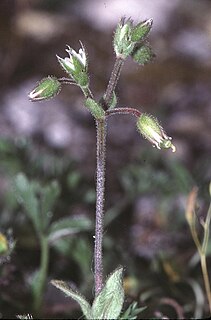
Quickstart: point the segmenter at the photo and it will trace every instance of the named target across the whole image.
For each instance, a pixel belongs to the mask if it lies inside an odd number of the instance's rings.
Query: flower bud
[[[132,33],[131,39],[136,42],[139,41],[143,40],[147,36],[151,29],[153,23],[153,19],[149,19],[142,22],[141,22],[133,28]]]
[[[129,19],[125,21],[125,19],[121,19],[120,23],[118,24],[114,35],[114,39],[113,43],[115,52],[117,57],[121,57],[123,59],[132,54],[137,42],[144,40],[150,31],[153,21],[152,19],[149,19],[140,23],[135,26],[133,26],[133,20]]]
[[[80,41],[81,47],[78,53],[74,50],[68,46],[67,47],[66,52],[68,53],[69,57],[62,58],[58,56],[57,57],[58,61],[61,66],[67,73],[75,82],[78,85],[82,87],[88,87],[89,78],[88,77],[87,71],[88,67],[87,56],[85,49],[82,43]]]
[[[125,19],[121,19],[120,23],[117,26],[114,36],[113,44],[115,53],[117,57],[120,57],[124,59],[131,54],[134,48],[135,44],[135,42],[131,39],[133,27],[133,23],[131,19],[129,19],[125,21]]]
[[[152,50],[150,46],[146,44],[147,45],[143,45],[135,50],[132,55],[134,61],[140,65],[144,66],[146,64],[150,62],[155,56],[155,55]]]
[[[173,153],[176,151],[176,147],[171,142],[172,138],[167,136],[160,124],[159,124],[157,119],[153,118],[152,116],[145,113],[143,113],[138,119],[137,123],[137,127],[140,133],[148,140],[152,143],[154,147],[156,147],[159,149],[166,149],[171,148]]]
[[[91,98],[87,98],[85,102],[85,105],[89,110],[94,117],[94,118],[98,119],[102,119],[105,115],[105,112],[101,106],[92,99]]]
[[[61,88],[61,84],[57,78],[52,76],[48,76],[48,77],[42,79],[34,89],[34,90],[31,91],[28,96],[31,101],[39,101],[46,100],[55,96],[60,93]]]

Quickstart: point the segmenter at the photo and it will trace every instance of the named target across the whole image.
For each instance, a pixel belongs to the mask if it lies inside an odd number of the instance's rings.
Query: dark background
[[[149,306],[144,317],[152,317],[159,313],[172,317],[177,317],[176,309],[171,306],[162,309],[161,298],[167,297],[178,304],[186,316],[207,315],[208,311],[200,267],[195,256],[196,251],[185,218],[185,208],[187,196],[195,184],[199,189],[198,216],[205,217],[209,202],[208,188],[211,174],[210,168],[211,79],[211,4],[209,0],[176,0],[172,1],[164,0],[103,1],[95,0],[80,1],[72,0],[0,0],[0,7],[0,209],[0,231],[5,234],[12,230],[12,241],[16,241],[16,246],[9,259],[0,266],[1,285],[0,317],[6,318],[31,311],[29,280],[39,263],[39,247],[32,226],[16,203],[12,182],[18,172],[24,172],[29,179],[36,179],[44,183],[57,178],[62,191],[55,209],[55,218],[84,214],[94,222],[95,202],[95,124],[91,116],[83,106],[83,98],[78,88],[65,86],[57,98],[41,103],[31,103],[26,95],[34,88],[37,81],[48,75],[65,76],[56,59],[56,54],[64,58],[66,43],[78,51],[80,39],[88,50],[91,89],[99,99],[106,87],[114,61],[112,45],[113,32],[117,23],[122,16],[131,17],[136,22],[152,17],[154,21],[149,40],[156,55],[155,61],[144,67],[139,67],[130,59],[125,63],[117,90],[118,107],[133,107],[150,113],[158,118],[178,149],[175,154],[168,150],[160,151],[154,148],[137,133],[134,119],[128,116],[113,117],[109,119],[108,128],[106,199],[108,222],[105,229],[105,274],[109,273],[120,264],[125,266],[126,307],[133,300],[138,301],[140,306]],[[92,280],[86,285],[87,278],[81,276],[84,262],[76,259],[70,250],[67,256],[52,248],[48,280],[55,278],[67,280],[82,288],[91,301],[93,285]],[[68,317],[78,310],[76,305],[48,285],[41,314],[44,318]],[[84,238],[91,253],[93,245],[93,230],[84,235],[77,234],[77,239]],[[92,259],[90,255],[86,262],[92,278]],[[201,308],[196,303],[199,292],[204,298]],[[189,281],[195,281],[198,294],[191,289]]]

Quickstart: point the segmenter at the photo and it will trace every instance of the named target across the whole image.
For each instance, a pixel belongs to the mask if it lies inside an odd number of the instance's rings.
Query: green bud
[[[142,22],[141,22],[133,28],[132,33],[131,39],[136,42],[139,41],[143,40],[148,34],[151,29],[153,23],[153,19],[149,19]]]
[[[138,48],[133,52],[132,56],[134,61],[140,65],[142,65],[142,66],[150,62],[155,56],[155,55],[152,50],[150,46],[146,44]]]
[[[85,105],[89,110],[94,117],[94,118],[99,119],[100,119],[104,118],[105,114],[105,112],[101,106],[92,99],[91,98],[87,98],[85,102]]]
[[[57,95],[58,95],[61,89],[61,84],[59,80],[55,77],[53,76],[49,76],[47,77],[42,79],[37,85],[29,94],[28,96],[31,101],[40,101],[52,98]]]
[[[120,23],[117,26],[114,36],[113,44],[115,53],[117,57],[120,57],[124,59],[131,54],[134,48],[135,44],[135,42],[130,38],[132,37],[133,23],[131,19],[129,19],[125,21],[125,19],[121,19]]]
[[[137,127],[140,133],[148,140],[152,143],[154,147],[157,147],[158,149],[162,149],[162,148],[166,149],[171,148],[173,153],[174,152],[176,151],[176,147],[171,142],[172,138],[167,136],[161,125],[159,124],[157,119],[145,113],[143,113],[138,119],[137,123]]]

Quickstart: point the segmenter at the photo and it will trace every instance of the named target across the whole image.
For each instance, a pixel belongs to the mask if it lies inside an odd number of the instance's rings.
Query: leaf
[[[55,203],[60,193],[60,188],[58,183],[56,182],[58,181],[53,181],[44,187],[40,187],[41,194],[40,201],[40,207],[42,216],[43,228],[44,230],[49,227],[48,226],[52,216],[52,210]]]
[[[81,217],[70,217],[64,218],[54,222],[50,225],[49,232],[49,239],[51,242],[55,240],[68,235],[77,233],[82,231],[86,231],[92,229],[92,223],[90,219],[84,216],[79,216]]]
[[[92,306],[93,318],[96,319],[117,319],[121,311],[123,305],[124,299],[124,291],[123,287],[122,280],[123,267],[119,267],[109,276],[107,280],[103,289],[102,290],[95,299]]]
[[[59,289],[74,300],[79,304],[83,313],[87,320],[88,319],[93,319],[92,310],[90,305],[86,299],[80,294],[75,290],[74,290],[70,287],[63,281],[57,280],[52,280],[51,283],[53,285]]]
[[[84,279],[86,279],[86,282],[90,271],[90,265],[92,264],[92,260],[93,256],[92,249],[91,245],[87,238],[83,237],[75,237],[73,243],[74,248],[71,252],[73,258],[77,263],[83,273]]]
[[[138,308],[137,306],[137,302],[132,302],[134,303],[131,303],[127,309],[121,316],[119,319],[121,320],[125,319],[129,320],[133,320],[137,319],[137,315],[143,311],[148,307],[144,306],[146,307],[142,307]]]
[[[39,206],[38,201],[36,197],[36,193],[38,189],[38,186],[36,182],[29,182],[27,178],[23,173],[19,173],[16,177],[14,182],[15,188],[15,194],[17,199],[23,206],[30,219],[31,219],[36,230],[38,231],[41,229],[42,225],[39,213]]]

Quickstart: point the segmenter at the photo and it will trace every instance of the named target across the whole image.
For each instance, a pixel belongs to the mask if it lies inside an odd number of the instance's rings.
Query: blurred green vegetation
[[[60,317],[76,317],[80,315],[76,305],[65,303],[57,293],[49,294],[52,289],[48,282],[52,279],[61,279],[72,282],[92,301],[93,291],[93,246],[95,202],[94,182],[82,175],[76,165],[68,156],[46,147],[41,149],[34,141],[23,139],[11,140],[0,139],[1,212],[0,231],[7,237],[9,242],[14,244],[14,248],[1,256],[0,275],[1,292],[0,305],[2,314],[9,316],[31,312],[33,308],[33,285],[36,273],[39,269],[41,250],[39,239],[40,232],[47,237],[49,248],[49,262],[45,288],[43,292],[43,305],[39,315],[53,318]],[[125,195],[120,199],[116,198],[115,204],[107,210],[105,217],[104,252],[105,273],[107,274],[119,264],[125,265],[125,277],[124,284],[127,297],[124,308],[126,314],[131,312],[133,319],[133,304],[136,300],[144,318],[162,314],[177,318],[180,311],[187,317],[207,315],[205,293],[201,276],[199,260],[185,221],[185,199],[195,182],[193,177],[184,165],[175,160],[170,161],[165,157],[160,157],[160,153],[148,149],[141,153],[136,162],[128,165],[117,173],[117,182],[120,194]],[[158,222],[159,233],[152,228],[152,242],[156,242],[161,234],[167,234],[166,241],[170,243],[170,251],[160,247],[151,257],[138,254],[133,248],[134,240],[141,251],[142,245],[138,237],[135,241],[132,226],[137,230],[140,226],[149,230],[145,220],[138,221],[133,214],[135,209],[134,205],[139,198],[151,195],[156,198],[154,219]],[[200,196],[202,210],[207,205]],[[62,304],[62,311],[57,307]],[[211,250],[209,250],[208,265]]]

